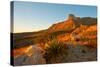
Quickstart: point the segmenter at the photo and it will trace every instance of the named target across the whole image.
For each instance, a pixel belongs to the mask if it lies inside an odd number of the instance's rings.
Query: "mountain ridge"
[[[34,44],[41,43],[41,42],[45,44],[47,42],[53,39],[54,38],[58,39],[56,40],[62,39],[63,40],[64,38],[65,42],[67,38],[68,39],[70,40],[70,37],[72,39],[74,38],[70,35],[76,34],[73,36],[76,36],[77,32],[79,34],[81,32],[85,30],[89,27],[97,24],[97,19],[95,18],[90,17],[86,17],[80,18],[81,17],[76,17],[72,14],[69,14],[68,19],[67,19],[64,21],[57,23],[54,24],[47,29],[46,30],[42,30],[37,32],[33,32],[21,33],[15,33],[13,34],[12,32],[14,39],[13,37],[13,42],[14,46],[12,47],[16,48],[14,47],[19,48],[20,47]],[[91,23],[88,23],[89,22]],[[64,36],[66,37],[63,37]]]

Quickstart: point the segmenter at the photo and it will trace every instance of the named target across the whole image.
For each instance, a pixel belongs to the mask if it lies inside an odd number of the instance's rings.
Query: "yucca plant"
[[[66,49],[66,48],[63,43],[61,43],[56,40],[52,40],[50,44],[49,43],[49,47],[45,49],[45,55],[44,56],[48,64],[49,63],[53,63],[51,62],[57,63],[59,61],[57,61],[59,57],[63,56],[61,55],[65,53]]]

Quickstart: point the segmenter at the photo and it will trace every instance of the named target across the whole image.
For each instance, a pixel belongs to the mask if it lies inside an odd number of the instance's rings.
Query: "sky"
[[[47,3],[43,3],[31,2],[15,1],[14,2],[14,6],[13,4],[14,10],[14,28],[13,33],[28,32],[32,32],[41,30],[49,28],[52,24],[62,21],[66,20],[69,14],[74,14],[75,16],[82,17],[97,17],[97,7],[95,6],[78,5],[65,4],[61,4]]]

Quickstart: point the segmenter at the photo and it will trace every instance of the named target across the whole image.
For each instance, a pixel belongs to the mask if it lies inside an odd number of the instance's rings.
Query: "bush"
[[[60,62],[60,56],[61,58],[63,53],[64,55],[66,51],[66,48],[63,43],[60,43],[55,40],[52,40],[54,41],[50,41],[52,42],[50,43],[48,48],[45,49],[46,53],[45,51],[44,59],[45,58],[47,63],[56,63]]]

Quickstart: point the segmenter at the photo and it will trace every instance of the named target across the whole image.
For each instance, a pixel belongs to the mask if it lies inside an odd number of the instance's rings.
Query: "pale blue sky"
[[[14,2],[14,33],[23,32],[29,32],[36,31],[44,29],[46,29],[52,25],[53,24],[57,22],[64,21],[66,19],[67,19],[68,14],[72,13],[73,14],[77,16],[84,17],[97,17],[97,7],[95,6],[89,6],[75,5],[63,4],[59,4],[43,3],[30,2],[14,1]]]

